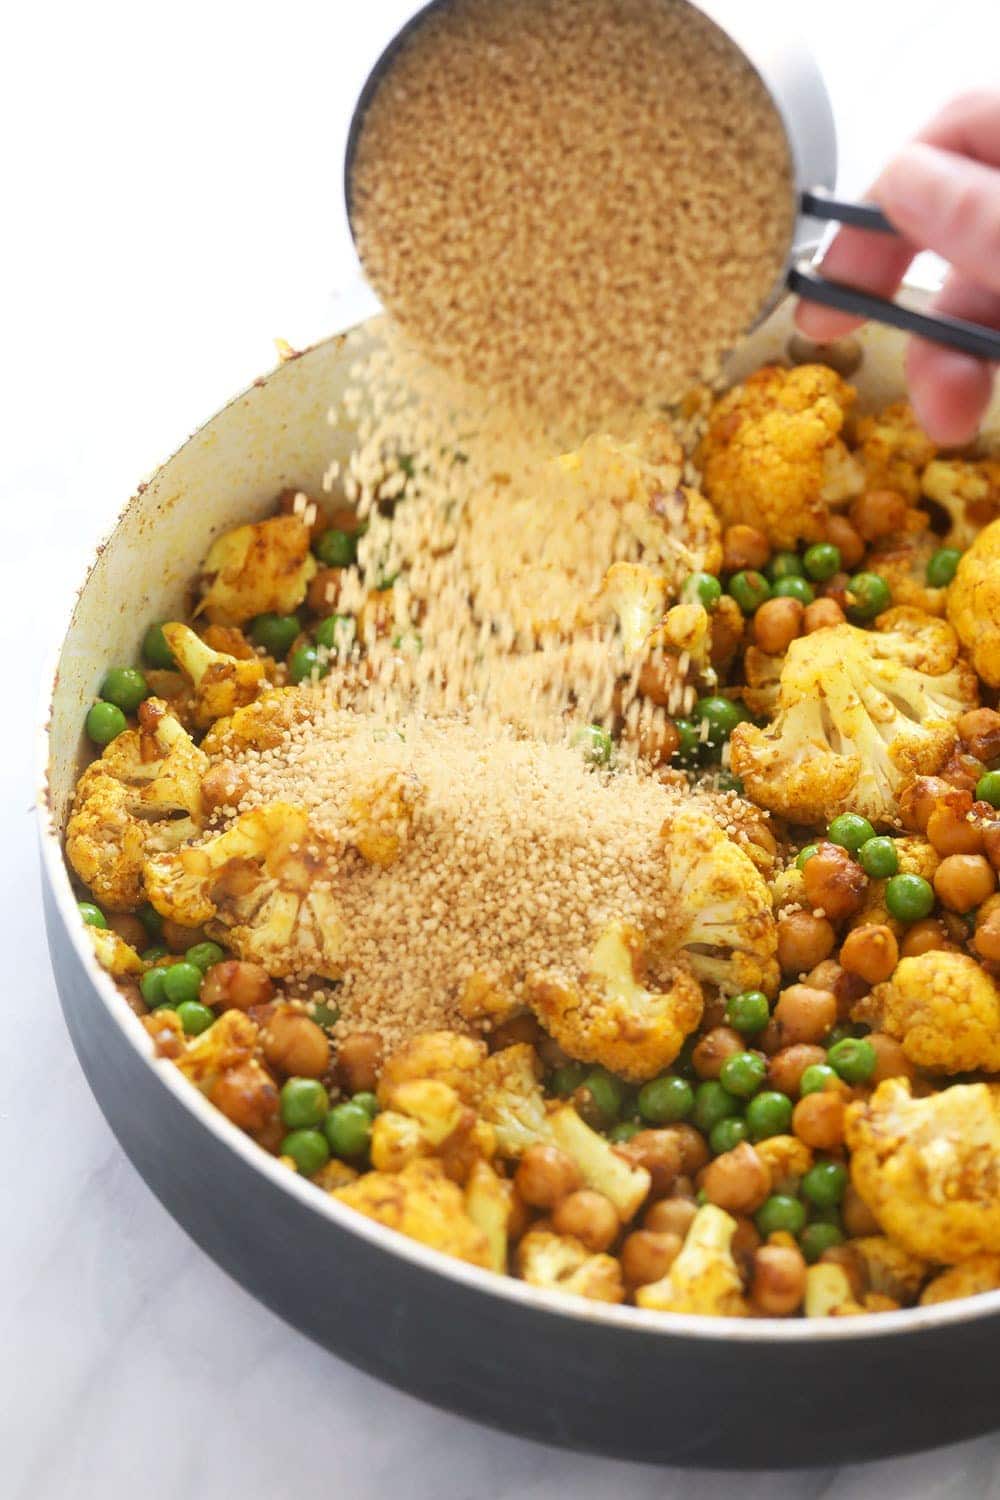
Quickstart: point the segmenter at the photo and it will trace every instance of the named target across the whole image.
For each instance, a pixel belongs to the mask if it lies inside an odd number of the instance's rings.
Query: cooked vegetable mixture
[[[452,571],[447,589],[393,551],[420,493],[420,465],[397,453],[382,501],[369,509],[285,492],[274,515],[216,538],[196,582],[189,620],[149,624],[139,665],[111,663],[84,726],[97,754],[80,776],[66,837],[87,934],[156,1046],[231,1122],[322,1192],[443,1253],[568,1294],[651,1309],[725,1316],[821,1317],[880,1312],[1000,1289],[1000,711],[1000,459],[936,454],[904,403],[857,416],[851,386],[823,364],[765,368],[703,409],[699,445],[686,457],[661,423],[633,445],[598,439],[560,460],[564,525],[535,532],[541,498],[502,514],[470,504],[431,553]],[[458,598],[476,627],[467,662],[442,623]]]

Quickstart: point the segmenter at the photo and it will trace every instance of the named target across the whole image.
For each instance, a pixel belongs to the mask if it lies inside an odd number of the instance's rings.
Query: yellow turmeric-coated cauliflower
[[[643,1082],[655,1076],[675,1059],[687,1036],[696,1028],[704,1008],[701,988],[684,957],[674,961],[668,976],[660,974],[654,986],[644,973],[645,943],[641,932],[619,921],[606,928],[593,947],[587,971],[576,984],[558,972],[537,971],[527,976],[524,996],[546,1029],[572,1058],[601,1064],[628,1081]]]
[[[464,1103],[475,1103],[480,1085],[479,1071],[487,1056],[487,1046],[479,1039],[455,1031],[439,1030],[418,1034],[408,1039],[390,1055],[382,1067],[377,1088],[378,1102],[386,1108],[399,1085],[412,1080],[433,1079],[449,1085]]]
[[[808,1318],[853,1315],[861,1314],[865,1310],[854,1298],[849,1279],[843,1267],[837,1264],[821,1262],[808,1267],[806,1274],[806,1286],[803,1305],[803,1314]]]
[[[739,1317],[749,1315],[738,1268],[731,1252],[731,1242],[737,1226],[735,1219],[716,1206],[708,1204],[699,1209],[692,1221],[680,1252],[667,1272],[659,1281],[640,1286],[636,1293],[636,1305],[653,1310],[715,1316]]]
[[[416,807],[427,792],[414,772],[390,771],[373,775],[355,791],[349,802],[347,812],[348,820],[347,839],[368,862],[387,868],[400,856],[408,839]]]
[[[617,1303],[624,1301],[624,1288],[619,1262],[611,1255],[591,1253],[576,1237],[557,1234],[550,1227],[534,1226],[522,1237],[517,1250],[517,1267],[521,1278],[529,1284],[599,1301]]]
[[[339,979],[345,957],[343,927],[332,895],[322,882],[326,865],[304,809],[276,801],[240,815],[226,831],[196,846],[180,849],[146,860],[144,878],[150,901],[163,916],[187,926],[205,925],[210,934],[220,937],[240,958],[261,963],[275,976],[315,974]]]
[[[258,615],[271,612],[289,616],[304,600],[308,585],[318,567],[310,551],[310,528],[297,515],[281,515],[238,527],[215,539],[202,565],[202,573],[208,581],[198,607],[213,624],[240,625]]]
[[[266,685],[264,662],[255,656],[243,659],[212,649],[185,624],[167,623],[162,626],[164,636],[182,673],[193,689],[192,710],[195,724],[202,728],[253,702]]]
[[[889,1296],[901,1305],[913,1302],[928,1274],[929,1267],[926,1260],[912,1254],[882,1234],[850,1238],[850,1248],[860,1256],[863,1263],[869,1288],[877,1294]]]
[[[887,489],[896,491],[912,502],[921,493],[921,476],[925,467],[934,457],[936,448],[920,427],[908,402],[901,400],[886,407],[878,413],[859,417],[855,427],[857,454],[864,469],[866,490]]]
[[[972,543],[961,559],[948,596],[948,616],[980,677],[992,687],[1000,687],[1000,519],[987,526]]]
[[[945,537],[948,545],[962,549],[969,547],[981,529],[996,519],[1000,510],[1000,457],[978,460],[946,459],[929,463],[922,476],[922,492],[947,512],[951,523]]]
[[[144,900],[143,863],[149,853],[173,848],[198,835],[202,819],[201,779],[209,761],[161,701],[150,698],[139,706],[139,728],[122,732],[86,770],[78,781],[66,838],[67,857],[75,872],[102,905],[114,911],[132,910]]]
[[[599,598],[600,605],[615,615],[618,621],[623,648],[628,656],[641,649],[651,634],[659,627],[667,608],[668,591],[666,577],[643,564],[619,562],[612,565],[606,574]],[[707,614],[704,631],[707,636]]]
[[[881,576],[889,586],[895,605],[910,607],[938,617],[945,615],[948,588],[931,586],[927,581],[926,572],[930,559],[941,544],[941,539],[928,531],[917,533],[900,533],[884,539],[869,550],[865,568]]]
[[[123,978],[140,975],[144,972],[146,966],[137,952],[116,933],[110,929],[100,928],[87,924],[84,929],[91,941],[95,956],[102,967],[113,976]]]
[[[771,1174],[772,1192],[779,1194],[797,1195],[800,1182],[813,1165],[813,1153],[811,1148],[794,1136],[779,1134],[755,1143],[754,1149]]]
[[[469,1218],[485,1234],[488,1246],[490,1268],[501,1275],[507,1268],[509,1222],[513,1205],[513,1185],[498,1175],[486,1161],[476,1161],[465,1184],[465,1211]]]
[[[487,1234],[467,1214],[461,1187],[446,1177],[441,1163],[433,1159],[419,1159],[410,1162],[398,1173],[370,1171],[332,1194],[336,1199],[372,1219],[434,1249],[477,1266],[490,1268],[493,1260]]]
[[[209,1095],[223,1073],[231,1069],[248,1063],[253,1059],[259,1037],[259,1028],[251,1018],[237,1008],[222,1013],[210,1027],[187,1042],[185,1049],[175,1061],[180,1071],[204,1093]]]
[[[919,1299],[921,1305],[930,1305],[947,1301],[960,1299],[1000,1289],[1000,1254],[981,1254],[972,1256],[938,1275],[925,1287]]]
[[[491,1127],[478,1119],[474,1110],[447,1084],[435,1079],[411,1079],[399,1084],[390,1092],[388,1107],[381,1109],[372,1125],[371,1158],[373,1166],[380,1170],[398,1171],[410,1160],[423,1156],[435,1155],[443,1162],[447,1175],[454,1181],[465,1181],[474,1165],[493,1156],[496,1148],[495,1137]]]
[[[930,1261],[952,1264],[981,1252],[1000,1253],[1000,1086],[983,1083],[956,1084],[924,1097],[914,1098],[907,1080],[892,1079],[882,1082],[868,1101],[848,1105],[845,1136],[851,1155],[852,1183],[889,1237],[911,1253]]]
[[[700,455],[706,493],[727,526],[743,522],[763,531],[777,548],[792,548],[800,541],[824,540],[831,508],[860,492],[863,485],[862,470],[839,437],[855,393],[834,371],[822,365],[800,365],[789,370],[767,365],[721,397],[712,408]]]
[[[886,612],[877,631],[865,631],[846,624],[825,628],[791,642],[782,670],[776,718],[766,729],[747,723],[736,726],[731,742],[731,763],[753,801],[798,823],[823,823],[850,809],[881,825],[894,821],[899,790],[915,776],[937,772],[954,747],[956,719],[979,700],[976,679],[958,655],[958,640],[946,623],[904,607]]]
[[[1000,988],[973,957],[957,951],[933,950],[920,955],[901,959],[889,981],[879,984],[853,1008],[852,1019],[863,1021],[899,1040],[907,1057],[919,1068],[949,1074],[978,1070],[1000,1072]]]
[[[280,745],[289,729],[308,720],[314,710],[311,694],[298,687],[264,690],[256,700],[213,723],[202,741],[202,747],[208,755],[222,754],[233,755],[243,751],[272,749]]]

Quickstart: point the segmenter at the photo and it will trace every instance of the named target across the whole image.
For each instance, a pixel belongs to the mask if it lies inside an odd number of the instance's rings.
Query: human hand
[[[840,230],[823,257],[822,272],[833,279],[891,298],[912,259],[922,249],[931,249],[951,263],[945,283],[932,302],[933,310],[1000,329],[1000,91],[985,90],[964,95],[951,102],[888,164],[870,193],[898,231],[899,238],[848,227]],[[974,436],[991,395],[995,368],[983,361],[919,338],[912,338],[906,354],[906,378],[916,415],[932,439],[944,446],[961,445]],[[859,327],[860,319],[801,300],[795,314],[798,330],[816,342],[831,342]]]

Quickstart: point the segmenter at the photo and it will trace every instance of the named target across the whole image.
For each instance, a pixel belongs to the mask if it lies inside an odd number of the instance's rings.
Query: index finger
[[[820,268],[825,277],[886,297],[893,297],[916,252],[916,247],[903,238],[846,226],[838,232],[823,257]],[[862,325],[862,319],[800,299],[795,312],[795,324],[805,336],[819,342],[831,342],[846,335]]]

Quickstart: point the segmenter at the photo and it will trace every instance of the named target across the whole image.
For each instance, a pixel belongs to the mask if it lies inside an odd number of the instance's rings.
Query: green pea
[[[820,582],[827,581],[841,569],[842,558],[839,548],[829,543],[817,543],[807,549],[803,559],[805,573],[810,579]]]
[[[206,941],[191,946],[185,953],[185,960],[189,963],[194,964],[203,974],[211,967],[224,959],[225,955],[224,949],[217,943],[210,941]]]
[[[730,1151],[747,1138],[748,1130],[745,1120],[738,1117],[729,1117],[719,1121],[709,1132],[709,1145],[714,1155],[722,1155]]]
[[[876,836],[864,842],[858,852],[859,863],[867,875],[874,879],[888,879],[898,872],[898,855],[894,841],[886,836]]]
[[[321,660],[315,646],[307,645],[298,648],[293,654],[288,664],[290,680],[296,684],[315,678],[323,678],[329,674],[330,666],[328,661]]]
[[[301,623],[297,615],[280,615],[273,613],[265,613],[254,618],[249,627],[249,635],[252,642],[276,659],[283,659],[301,630]]]
[[[735,600],[745,615],[752,615],[771,595],[770,583],[763,574],[755,570],[744,570],[733,575],[728,584],[728,592]]]
[[[738,724],[747,721],[749,715],[743,705],[729,698],[719,695],[714,695],[700,698],[694,706],[694,718],[700,723],[708,723],[708,732],[704,743],[712,749],[719,749],[727,741]]]
[[[313,546],[313,551],[320,562],[326,567],[349,567],[355,562],[357,555],[357,537],[354,533],[335,528],[328,528],[318,537]]]
[[[721,597],[722,589],[718,578],[707,572],[697,572],[689,575],[681,589],[681,598],[684,602],[701,604],[707,610],[711,610]]]
[[[824,1039],[823,1044],[828,1050],[839,1042],[846,1039],[851,1040],[864,1033],[856,1027],[849,1024],[838,1024],[831,1029]]]
[[[813,602],[815,598],[815,591],[805,578],[793,575],[789,575],[776,580],[772,587],[772,596],[792,598],[797,600],[805,606]]]
[[[984,773],[979,779],[976,786],[976,799],[984,801],[996,808],[1000,808],[1000,771],[995,770]]]
[[[323,619],[316,628],[315,637],[317,645],[325,647],[328,651],[349,652],[355,638],[356,626],[353,616],[336,614]]]
[[[282,1087],[280,1095],[280,1109],[283,1123],[292,1129],[316,1127],[322,1123],[329,1110],[329,1098],[326,1090],[320,1081],[313,1078],[289,1077]]]
[[[136,913],[146,929],[148,935],[152,938],[158,938],[162,935],[163,921],[161,914],[147,901]]]
[[[837,1042],[828,1049],[827,1056],[828,1062],[843,1080],[852,1084],[865,1082],[871,1078],[877,1063],[877,1055],[874,1047],[867,1039],[847,1037]]]
[[[863,622],[871,621],[890,607],[892,600],[891,591],[886,581],[881,575],[871,572],[862,572],[853,576],[848,582],[848,594],[850,601],[847,610],[848,616],[853,620]]]
[[[790,1126],[793,1110],[792,1103],[788,1096],[778,1091],[768,1090],[759,1093],[749,1101],[746,1107],[746,1118],[751,1140],[756,1141],[787,1132]]]
[[[799,1236],[799,1244],[806,1262],[812,1264],[819,1260],[825,1251],[844,1242],[844,1236],[838,1225],[820,1221],[811,1223],[802,1230]]]
[[[128,667],[112,668],[106,675],[101,686],[100,695],[102,699],[115,705],[126,713],[134,713],[142,702],[149,696],[149,688],[145,677],[139,669]]]
[[[362,1091],[353,1095],[350,1103],[364,1110],[370,1119],[374,1119],[379,1112],[379,1104],[375,1094],[368,1091]]]
[[[610,762],[613,750],[613,745],[610,734],[599,725],[591,724],[582,727],[575,732],[571,742],[574,748],[579,748],[586,763],[592,766],[606,765]]]
[[[367,1151],[371,1135],[371,1119],[366,1110],[353,1102],[336,1105],[326,1117],[323,1128],[331,1151],[337,1156],[343,1158],[357,1158]]]
[[[203,977],[201,969],[194,964],[183,960],[164,969],[164,996],[168,1002],[175,1006],[187,1001],[197,1001]]]
[[[962,555],[961,550],[946,547],[936,550],[927,563],[926,572],[926,582],[933,587],[946,587],[953,581]]]
[[[144,962],[150,964],[156,964],[162,959],[169,955],[169,950],[164,944],[153,944],[144,950],[140,955]]]
[[[717,778],[717,787],[720,792],[732,791],[742,796],[745,790],[742,779],[727,770],[721,770]]]
[[[804,572],[803,562],[796,553],[789,551],[779,551],[773,555],[766,568],[767,575],[773,582],[789,577],[802,577]]]
[[[715,1080],[705,1080],[698,1085],[695,1091],[691,1118],[693,1122],[703,1133],[708,1134],[719,1121],[739,1113],[741,1101],[727,1091],[721,1083]]]
[[[643,1129],[642,1123],[632,1120],[621,1122],[613,1127],[608,1133],[608,1139],[614,1143],[626,1143]]]
[[[747,1051],[726,1058],[720,1069],[719,1080],[729,1092],[741,1098],[748,1098],[757,1093],[765,1079],[767,1071],[767,1061],[759,1054]]]
[[[674,719],[674,724],[679,736],[679,744],[672,757],[676,761],[685,764],[692,764],[696,762],[699,755],[701,744],[696,725],[689,719],[681,717]]]
[[[101,929],[108,929],[108,924],[104,915],[96,904],[82,900],[78,905],[79,912],[85,925]]]
[[[340,1018],[339,1007],[322,1002],[314,1002],[311,1011],[312,1019],[320,1026],[328,1029],[333,1027]]]
[[[167,970],[161,967],[155,967],[146,971],[142,976],[139,982],[141,993],[148,1006],[153,1010],[166,1003],[164,988],[164,983]]]
[[[176,1005],[176,1012],[186,1035],[197,1035],[208,1029],[215,1022],[215,1016],[212,1010],[197,1001],[186,1001]]]
[[[694,1092],[690,1083],[684,1078],[669,1074],[647,1082],[640,1090],[638,1096],[638,1109],[644,1120],[654,1125],[671,1123],[685,1119],[690,1115],[694,1104]]]
[[[804,1206],[797,1198],[783,1194],[775,1194],[768,1198],[755,1215],[755,1223],[762,1237],[766,1240],[771,1233],[782,1232],[797,1235],[805,1228],[806,1214]]]
[[[312,1177],[329,1161],[330,1153],[324,1134],[317,1129],[296,1129],[285,1136],[281,1143],[280,1155],[291,1157],[299,1171],[304,1177]]]
[[[86,732],[93,743],[105,747],[128,728],[125,715],[118,706],[98,699],[91,707],[86,717],[85,724]]]
[[[842,1163],[834,1161],[824,1161],[817,1163],[806,1172],[801,1181],[801,1190],[804,1196],[819,1209],[835,1208],[843,1197],[848,1181],[848,1170]]]
[[[726,1008],[726,1023],[744,1036],[758,1033],[767,1026],[770,1016],[770,1009],[767,997],[761,991],[749,991],[729,997]]]
[[[885,904],[890,914],[901,922],[911,924],[926,918],[934,908],[935,894],[932,886],[924,877],[911,873],[899,873],[889,879],[885,889]]]
[[[582,1085],[588,1092],[596,1108],[606,1123],[611,1123],[621,1115],[624,1098],[624,1087],[620,1080],[604,1070],[591,1070],[583,1080]]]
[[[808,860],[818,852],[819,846],[815,842],[802,848],[796,858],[795,865],[797,870],[801,871]]]
[[[845,813],[833,819],[828,828],[828,838],[830,842],[844,848],[853,854],[857,853],[864,844],[875,837],[875,831],[868,819],[853,813]]]
[[[586,1066],[574,1061],[554,1069],[550,1079],[550,1088],[557,1097],[569,1098],[581,1085],[587,1073]]]
[[[151,667],[163,670],[176,669],[176,661],[163,633],[162,623],[154,623],[148,627],[143,638],[141,649],[142,656]]]
[[[809,1065],[802,1073],[799,1088],[800,1098],[813,1093],[826,1091],[831,1085],[839,1081],[839,1076],[834,1068],[825,1063]]]

